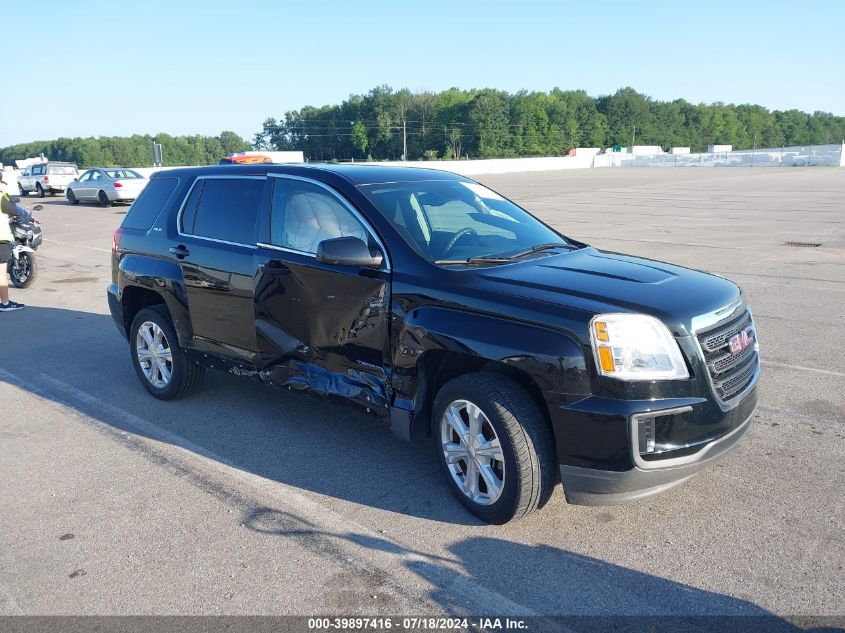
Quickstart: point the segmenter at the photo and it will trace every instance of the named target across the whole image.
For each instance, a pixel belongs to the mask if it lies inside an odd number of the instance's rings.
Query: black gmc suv
[[[759,357],[752,315],[737,285],[723,278],[668,264],[601,251],[559,234],[504,197],[469,179],[440,171],[382,166],[261,164],[177,169],[155,174],[114,235],[109,305],[119,331],[127,338],[137,376],[153,396],[167,400],[191,394],[208,366],[293,389],[345,398],[375,413],[402,439],[433,438],[438,459],[453,492],[472,513],[495,524],[521,517],[546,503],[559,476],[569,503],[611,504],[644,498],[678,484],[725,453],[747,432],[757,401]]]

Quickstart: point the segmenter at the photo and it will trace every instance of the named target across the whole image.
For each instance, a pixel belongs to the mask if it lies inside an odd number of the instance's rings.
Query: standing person
[[[9,219],[17,215],[17,208],[6,193],[6,184],[0,176],[0,312],[5,312],[19,310],[26,307],[22,304],[16,303],[9,300],[9,291],[8,286],[9,282],[7,265],[12,255],[12,243],[14,238],[9,225]]]

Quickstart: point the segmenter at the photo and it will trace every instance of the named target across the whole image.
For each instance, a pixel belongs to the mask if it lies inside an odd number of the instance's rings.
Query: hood
[[[614,312],[632,312],[648,314],[661,319],[677,336],[691,335],[692,318],[723,308],[738,299],[740,291],[737,285],[722,277],[661,262],[602,251],[589,247],[578,250],[477,271],[479,283],[488,290],[527,300],[539,300],[593,313]]]

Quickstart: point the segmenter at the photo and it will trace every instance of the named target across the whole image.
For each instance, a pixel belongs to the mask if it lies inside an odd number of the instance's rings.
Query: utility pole
[[[751,160],[751,166],[753,167],[754,160],[756,153],[757,136],[757,132],[755,130],[753,144],[753,148]]]
[[[403,116],[403,161],[407,161],[407,139],[406,122]]]
[[[637,125],[633,125],[632,139],[631,148],[631,152],[629,153],[633,154],[633,149],[635,144],[636,126]]]

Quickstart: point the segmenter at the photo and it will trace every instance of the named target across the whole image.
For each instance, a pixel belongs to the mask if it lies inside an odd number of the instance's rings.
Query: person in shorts
[[[11,200],[6,192],[6,184],[0,176],[0,312],[6,312],[19,310],[26,307],[22,304],[10,301],[9,296],[9,282],[7,265],[12,256],[12,244],[14,238],[9,225],[9,220],[18,214],[16,206]]]

